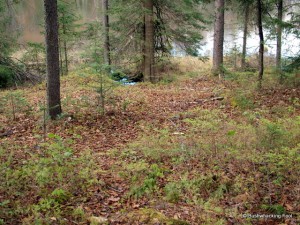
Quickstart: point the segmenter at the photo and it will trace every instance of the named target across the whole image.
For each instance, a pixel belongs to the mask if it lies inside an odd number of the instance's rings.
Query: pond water
[[[19,40],[23,44],[29,41],[34,42],[43,42],[44,40],[41,33],[43,29],[42,24],[44,16],[43,13],[43,0],[27,0],[25,1],[21,1],[19,5],[16,6],[15,11],[18,27],[17,28],[21,34]],[[225,39],[224,48],[225,52],[229,52],[235,47],[241,51],[242,47],[242,32],[235,16],[231,12],[226,12]],[[95,20],[101,10],[101,0],[74,0],[74,6],[78,12],[82,19],[82,22],[86,22]],[[292,35],[285,35],[283,37],[283,49],[282,51],[284,56],[293,56],[300,52],[300,41]],[[202,48],[198,50],[200,54],[204,56],[211,56],[213,47],[213,30],[211,26],[207,31],[203,33],[204,38]],[[250,34],[248,40],[248,46],[247,50],[249,55],[250,54],[258,52],[258,45],[259,41],[256,29],[254,28]],[[276,55],[276,40],[268,40],[267,38],[266,43],[267,55]],[[172,55],[179,56],[185,55],[184,53],[175,49]]]

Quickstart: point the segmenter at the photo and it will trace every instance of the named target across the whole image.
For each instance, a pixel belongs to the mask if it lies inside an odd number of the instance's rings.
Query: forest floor
[[[250,84],[256,78],[247,75],[237,80],[223,80],[203,74],[189,73],[172,82],[162,82],[158,84],[139,84],[132,86],[116,86],[106,93],[106,104],[105,115],[101,114],[98,105],[99,94],[94,91],[95,76],[82,76],[83,71],[77,71],[62,79],[62,105],[65,114],[54,123],[44,117],[45,88],[43,84],[14,91],[6,91],[0,92],[2,107],[0,111],[0,182],[0,224],[267,224],[298,224],[300,220],[300,156],[300,88],[281,86],[276,87],[271,84],[258,91]],[[250,218],[256,214],[273,216],[277,218]]]

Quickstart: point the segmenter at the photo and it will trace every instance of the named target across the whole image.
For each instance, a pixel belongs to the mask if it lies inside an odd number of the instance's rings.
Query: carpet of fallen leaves
[[[136,211],[147,206],[154,208],[172,218],[179,219],[184,219],[194,224],[198,224],[194,220],[201,209],[193,207],[187,204],[172,204],[161,201],[152,202],[145,198],[139,200],[124,198],[129,188],[129,184],[118,175],[118,171],[113,172],[112,168],[122,163],[119,158],[106,153],[112,149],[121,149],[134,140],[143,132],[144,127],[150,125],[157,128],[172,126],[175,120],[182,120],[186,111],[198,107],[205,109],[219,109],[233,118],[238,112],[222,94],[234,87],[230,82],[223,82],[216,78],[203,77],[186,79],[176,83],[154,85],[148,84],[139,84],[134,86],[118,87],[110,98],[114,100],[114,105],[107,104],[106,115],[101,116],[96,110],[97,94],[92,90],[85,87],[86,80],[80,80],[81,84],[75,87],[75,77],[62,80],[62,101],[73,98],[74,102],[63,104],[65,116],[54,122],[47,121],[47,133],[54,133],[64,138],[74,139],[74,134],[81,136],[72,147],[77,151],[88,148],[94,152],[99,168],[103,172],[100,178],[104,185],[90,189],[87,200],[82,206],[88,214],[108,218],[111,224],[141,224],[137,221],[129,221],[124,212]],[[3,136],[0,140],[5,140],[20,146],[26,146],[34,151],[43,136],[43,113],[39,108],[44,101],[44,94],[45,90],[43,84],[30,88],[24,88],[24,93],[35,111],[29,115],[18,113],[15,121],[3,115],[0,115],[0,133],[10,132],[7,136]],[[262,107],[272,108],[277,105],[291,105],[291,99],[300,98],[300,89],[292,88],[275,88],[260,91],[255,96],[255,102]],[[88,96],[90,105],[84,106],[76,105],[83,96]],[[20,148],[19,159],[26,158],[26,154]],[[229,224],[240,224],[239,221],[227,219]],[[294,113],[299,115],[299,106]]]

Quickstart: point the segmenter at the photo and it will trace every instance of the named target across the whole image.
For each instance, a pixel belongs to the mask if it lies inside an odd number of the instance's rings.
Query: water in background
[[[16,19],[18,24],[17,28],[20,35],[19,41],[23,44],[27,42],[43,42],[44,38],[41,32],[43,32],[44,8],[42,0],[28,0],[22,1],[16,5],[15,11]],[[74,7],[77,11],[78,15],[82,18],[81,22],[87,22],[95,20],[97,16],[101,10],[100,0],[74,0]]]
[[[44,16],[43,5],[43,1],[39,0],[28,0],[22,1],[16,6],[15,11],[18,26],[16,28],[20,34],[20,42],[24,44],[29,41],[34,42],[43,42],[44,38],[41,33],[43,30],[43,20]],[[224,47],[225,53],[230,51],[235,47],[241,52],[243,39],[242,38],[242,31],[238,29],[239,25],[235,16],[231,12],[226,12],[225,39]],[[101,10],[100,0],[74,0],[75,7],[82,19],[82,22],[87,22],[96,20]],[[290,34],[286,35],[283,36],[283,51],[282,49],[283,56],[293,56],[299,53],[300,49],[300,41],[294,36]],[[213,29],[209,27],[209,31],[203,33],[204,38],[203,43],[203,47],[198,52],[203,56],[212,56],[213,42]],[[248,54],[257,53],[259,42],[257,32],[255,28],[253,29],[248,38],[248,46],[247,48]],[[267,55],[276,55],[276,40],[266,40]],[[172,55],[177,56],[185,56],[184,52],[177,48],[172,50]]]

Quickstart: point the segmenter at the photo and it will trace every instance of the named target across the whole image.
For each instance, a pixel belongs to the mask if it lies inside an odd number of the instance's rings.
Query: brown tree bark
[[[64,38],[63,43],[64,50],[65,66],[65,74],[67,75],[69,71],[68,66],[68,51],[67,46],[67,42]],[[63,34],[66,38],[66,30],[65,23],[62,23]],[[64,18],[64,15],[63,16]],[[62,67],[61,68],[62,70]]]
[[[262,22],[262,0],[257,0],[257,13],[258,23],[257,23],[259,34],[260,43],[259,46],[259,66],[258,83],[258,88],[261,88],[262,84],[262,82],[264,71],[264,38]]]
[[[153,18],[154,16],[153,7],[154,5],[153,0],[145,0],[144,4],[145,12],[145,21],[144,50],[144,81],[156,82],[154,71],[154,22]]]
[[[281,59],[282,41],[282,29],[283,11],[283,0],[278,0],[277,5],[278,13],[277,17],[278,21],[277,28],[277,41],[276,58],[276,66],[278,71],[281,71]]]
[[[110,45],[109,30],[110,29],[109,22],[109,17],[108,13],[109,5],[108,0],[102,0],[103,18],[103,26],[105,31],[104,34],[104,47],[103,45],[104,53],[104,60],[105,64],[110,65],[111,65],[110,49]]]
[[[215,75],[219,74],[223,75],[222,64],[223,66],[223,55],[224,35],[224,26],[225,4],[225,0],[215,0],[216,16],[214,28],[214,38],[213,59],[213,66],[212,71]]]
[[[46,45],[46,49],[47,55],[46,53],[47,67],[47,110],[49,115],[51,119],[56,119],[58,115],[62,112],[61,108],[60,93],[60,85],[59,52],[58,29],[57,0],[44,0],[45,15]]]
[[[247,46],[247,42],[248,30],[249,14],[249,5],[250,4],[246,3],[245,10],[244,26],[243,35],[243,43],[242,54],[241,63],[241,67],[244,68],[246,67],[246,62]]]

